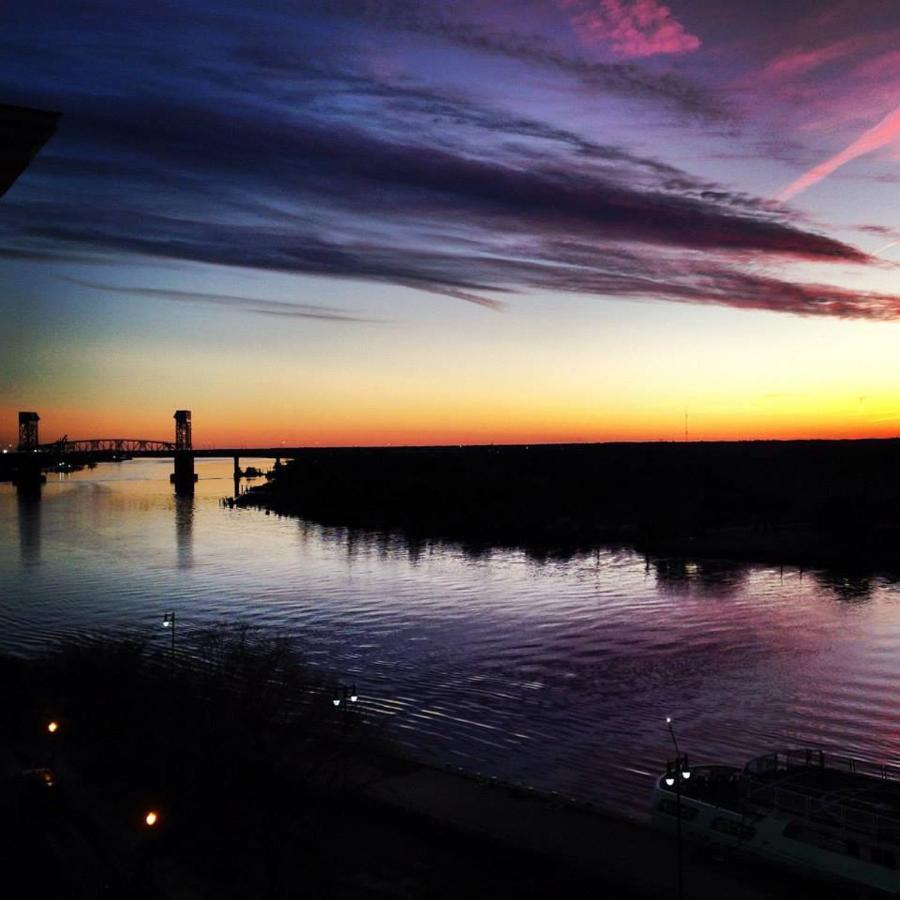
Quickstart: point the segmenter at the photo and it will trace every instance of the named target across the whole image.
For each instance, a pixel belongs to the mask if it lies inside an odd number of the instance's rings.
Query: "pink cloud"
[[[900,138],[900,106],[886,116],[878,124],[865,132],[845,149],[807,171],[781,191],[778,196],[779,200],[785,201],[822,180],[840,167],[858,157],[878,149]]]
[[[864,46],[865,41],[858,38],[848,38],[824,46],[807,49],[794,48],[781,54],[767,64],[760,75],[767,80],[796,77],[803,75],[829,63],[855,53]]]
[[[618,56],[635,58],[664,54],[679,54],[697,50],[701,43],[698,37],[689,33],[671,14],[670,9],[655,0],[557,0],[558,5],[569,14],[569,21],[580,41],[586,45],[609,47]]]

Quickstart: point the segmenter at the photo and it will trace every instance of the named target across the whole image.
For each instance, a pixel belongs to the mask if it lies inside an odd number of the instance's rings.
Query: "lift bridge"
[[[240,477],[240,457],[258,457],[280,459],[297,455],[303,448],[207,448],[199,450],[192,448],[191,410],[178,410],[174,412],[175,428],[174,441],[139,438],[104,438],[70,439],[67,435],[51,443],[41,443],[39,439],[39,414],[33,411],[19,411],[19,437],[17,450],[4,456],[15,473],[14,478],[19,485],[38,483],[44,479],[43,470],[65,462],[75,465],[119,460],[127,458],[174,458],[174,470],[170,477],[178,495],[192,495],[197,477],[194,471],[194,458],[199,457],[232,457],[234,461],[234,474],[236,479]]]
[[[51,444],[40,445],[39,449],[43,452],[49,452],[61,455],[84,454],[111,454],[132,456],[148,452],[157,452],[169,455],[175,452],[176,448],[174,442],[139,439],[115,438],[101,438],[78,440],[70,440],[65,436]]]

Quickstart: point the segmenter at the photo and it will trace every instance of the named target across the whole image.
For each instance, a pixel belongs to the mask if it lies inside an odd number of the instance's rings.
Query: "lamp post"
[[[162,627],[170,629],[171,633],[170,667],[174,671],[175,652],[175,628],[176,620],[174,610],[165,612],[162,624]]]
[[[141,876],[145,881],[150,891],[151,896],[157,896],[156,859],[158,850],[156,846],[158,842],[162,815],[158,807],[149,807],[140,815],[139,826],[143,834],[140,843],[139,863]]]
[[[342,759],[342,790],[346,793],[348,772],[347,747],[347,733],[348,717],[351,706],[360,700],[354,683],[349,688],[346,684],[342,684],[339,691],[332,700],[333,706],[343,710],[341,717],[341,747],[340,752]]]
[[[59,742],[58,736],[60,727],[58,720],[52,720],[47,723],[46,729],[48,736],[48,741],[50,749],[50,767],[55,776],[57,750],[57,746]]]
[[[677,900],[683,900],[683,854],[681,797],[682,783],[689,780],[691,776],[687,755],[680,752],[673,726],[671,717],[667,717],[666,722],[675,750],[675,757],[673,761],[667,762],[666,773],[664,780],[665,785],[670,788],[674,787],[676,795],[676,855],[677,877]]]
[[[339,691],[332,700],[333,705],[338,708],[343,706],[345,712],[349,709],[349,705],[357,703],[359,699],[355,684],[349,686],[342,684]]]

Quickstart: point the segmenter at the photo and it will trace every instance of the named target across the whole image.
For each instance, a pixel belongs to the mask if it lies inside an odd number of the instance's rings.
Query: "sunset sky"
[[[195,445],[683,440],[686,417],[691,439],[896,436],[900,430],[900,7],[898,0],[672,0],[362,0],[150,3],[13,1],[4,5],[0,48],[0,102],[63,111],[58,132],[0,203],[0,444],[16,442],[16,410],[38,410],[42,437],[170,437],[175,408],[193,409]]]

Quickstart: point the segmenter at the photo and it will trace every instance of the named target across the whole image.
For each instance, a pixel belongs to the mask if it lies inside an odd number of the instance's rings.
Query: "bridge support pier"
[[[32,458],[31,454],[21,454],[13,479],[18,488],[27,492],[39,491],[40,485],[46,483],[46,476],[42,470],[43,461],[37,453]]]
[[[240,458],[236,454],[233,458],[234,465],[233,472],[234,496],[237,497],[240,493],[240,482],[242,474],[240,467]]]
[[[176,496],[192,496],[194,492],[194,486],[198,478],[194,470],[194,454],[189,451],[180,450],[175,452],[174,461],[174,471],[170,477],[170,481],[174,484]]]
[[[191,410],[176,410],[174,414],[175,424],[175,441],[174,472],[169,479],[175,486],[175,493],[179,496],[192,496],[194,492],[194,485],[197,480],[197,476],[194,471],[194,455],[192,451],[191,420]]]

